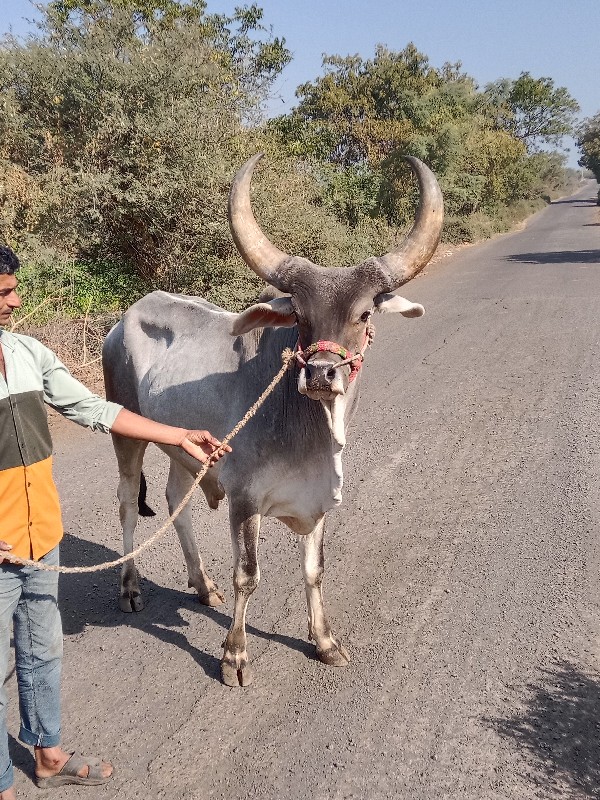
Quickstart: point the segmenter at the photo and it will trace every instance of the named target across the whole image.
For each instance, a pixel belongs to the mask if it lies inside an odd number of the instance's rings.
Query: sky
[[[274,86],[275,96],[268,107],[272,114],[284,113],[295,104],[295,90],[301,83],[313,80],[322,74],[322,55],[359,55],[365,59],[372,58],[378,43],[398,52],[412,41],[437,69],[447,62],[461,62],[463,71],[475,79],[481,88],[499,78],[516,78],[526,70],[535,78],[551,77],[556,86],[565,86],[581,107],[580,119],[600,113],[600,0],[337,0],[253,0],[264,11],[263,24],[277,36],[283,37],[294,58]],[[29,0],[0,0],[0,34],[8,32],[23,35],[30,29],[24,18],[34,19],[37,13]],[[251,0],[207,0],[207,12],[232,14],[235,5],[249,5]],[[564,141],[570,149],[568,165],[576,166],[579,155],[570,139]]]

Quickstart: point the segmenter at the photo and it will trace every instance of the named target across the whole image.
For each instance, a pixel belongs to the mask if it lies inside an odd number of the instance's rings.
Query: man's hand
[[[12,550],[12,545],[8,544],[7,542],[3,541],[0,540],[0,564],[6,561],[7,563],[11,563],[9,559],[3,557],[2,552],[3,551],[8,551]]]
[[[226,453],[231,452],[232,448],[228,445],[224,445],[207,431],[203,430],[188,431],[180,443],[180,446],[190,455],[202,463],[209,462],[211,466],[222,457]]]

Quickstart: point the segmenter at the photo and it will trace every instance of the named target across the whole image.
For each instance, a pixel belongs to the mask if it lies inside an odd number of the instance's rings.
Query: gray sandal
[[[110,776],[106,777],[102,775],[101,770],[102,761],[98,758],[81,756],[77,753],[72,753],[70,758],[65,764],[59,773],[46,777],[35,777],[36,785],[40,788],[53,788],[71,784],[86,785],[100,785],[105,783],[113,777],[114,769]],[[88,775],[84,777],[78,774],[86,765],[88,768]]]

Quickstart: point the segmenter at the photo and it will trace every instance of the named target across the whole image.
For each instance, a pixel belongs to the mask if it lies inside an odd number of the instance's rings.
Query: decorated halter
[[[301,345],[300,339],[298,339],[297,348],[295,355],[296,361],[301,368],[306,368],[309,358],[319,352],[330,352],[341,357],[342,361],[331,363],[331,369],[337,369],[348,364],[352,365],[349,377],[349,383],[353,382],[357,376],[362,366],[365,351],[371,344],[373,340],[375,331],[374,326],[369,322],[366,329],[363,345],[360,351],[355,354],[338,344],[334,342],[326,340],[320,340],[303,349]]]

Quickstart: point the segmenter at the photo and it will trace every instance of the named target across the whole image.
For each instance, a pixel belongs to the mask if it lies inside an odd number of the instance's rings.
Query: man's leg
[[[61,621],[57,603],[58,583],[58,573],[23,566],[22,570],[26,577],[14,617],[14,635],[21,721],[20,740],[28,745],[47,748],[58,746],[60,739],[60,682],[63,644]],[[58,546],[40,561],[49,565],[58,564]]]
[[[0,797],[7,800],[12,795],[13,773],[12,762],[9,755],[8,746],[7,719],[7,694],[4,686],[7,674],[10,652],[10,636],[13,615],[17,607],[21,593],[23,578],[19,568],[5,562],[0,565]]]
[[[61,717],[60,710],[60,683],[63,646],[62,625],[57,603],[58,583],[58,572],[24,568],[28,575],[14,617],[14,632],[21,721],[19,737],[23,742],[35,747],[36,775],[40,778],[46,778],[59,773],[71,756],[59,746]],[[53,565],[59,563],[59,548],[57,547],[40,560],[44,563]],[[102,762],[100,769],[103,777],[108,777],[112,772],[111,764]],[[83,766],[78,773],[81,777],[87,776],[89,767]]]

